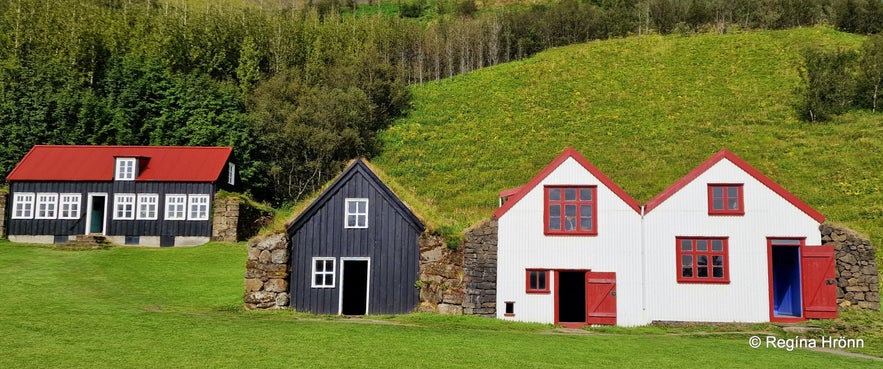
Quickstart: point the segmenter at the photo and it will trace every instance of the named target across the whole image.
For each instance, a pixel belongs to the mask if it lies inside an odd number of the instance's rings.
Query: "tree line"
[[[213,5],[195,8],[186,1],[128,0],[8,0],[0,3],[0,135],[8,143],[0,148],[0,174],[6,175],[33,144],[217,145],[231,145],[248,193],[275,203],[296,201],[334,176],[344,161],[358,155],[371,156],[380,151],[375,135],[411,106],[407,85],[423,83],[526,57],[548,48],[592,40],[656,32],[727,32],[732,28],[782,28],[827,23],[851,32],[875,33],[883,29],[883,4],[878,0],[567,0],[544,4],[490,7],[476,10],[474,0],[462,0],[449,12],[441,12],[429,20],[378,14],[357,15],[332,1],[307,2],[310,6],[275,9],[229,8]]]

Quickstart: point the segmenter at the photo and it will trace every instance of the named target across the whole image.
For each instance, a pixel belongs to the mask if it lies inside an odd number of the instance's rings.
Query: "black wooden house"
[[[212,234],[212,205],[215,192],[222,187],[232,189],[236,181],[235,165],[230,162],[232,147],[100,146],[36,145],[8,175],[11,205],[7,209],[8,222],[7,233],[10,240],[17,242],[48,243],[65,243],[80,235],[97,235],[119,244],[162,246],[193,245],[208,242]]]
[[[413,311],[418,302],[418,290],[415,285],[418,277],[419,250],[418,239],[424,228],[422,223],[361,159],[357,159],[288,226],[287,230],[291,243],[291,263],[290,286],[291,306],[297,310],[320,314],[339,314],[350,315],[407,313]]]

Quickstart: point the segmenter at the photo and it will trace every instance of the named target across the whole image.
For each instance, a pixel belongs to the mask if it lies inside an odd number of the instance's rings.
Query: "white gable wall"
[[[728,160],[723,159],[645,215],[644,220],[646,240],[649,320],[729,322],[769,322],[769,285],[767,267],[767,237],[806,237],[806,245],[819,245],[821,236],[815,220]],[[729,284],[689,284],[676,282],[679,269],[676,253],[676,236],[728,237]],[[708,216],[707,187],[708,183],[744,183],[743,190],[745,214],[741,216]]]
[[[616,272],[617,294],[617,324],[628,326],[645,324],[649,322],[643,311],[642,299],[641,246],[641,220],[639,214],[572,158],[568,158],[503,215],[498,223],[497,310],[498,318],[535,322],[554,323],[555,286],[554,281],[554,272],[550,272],[550,294],[526,294],[526,269],[577,269],[601,272]],[[598,234],[594,236],[544,236],[544,185],[597,185],[597,224]],[[514,301],[515,317],[504,317],[505,301]]]

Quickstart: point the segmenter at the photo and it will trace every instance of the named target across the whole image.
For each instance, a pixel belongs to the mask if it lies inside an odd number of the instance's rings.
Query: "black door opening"
[[[586,276],[585,271],[559,271],[557,274],[558,281],[557,285],[558,311],[558,322],[586,322]]]
[[[368,260],[343,260],[342,279],[341,313],[344,315],[365,315],[367,308],[368,268]]]

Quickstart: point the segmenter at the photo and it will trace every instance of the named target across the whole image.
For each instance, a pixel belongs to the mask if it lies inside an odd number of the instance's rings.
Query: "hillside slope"
[[[732,35],[648,36],[595,42],[554,49],[524,60],[413,88],[415,109],[381,135],[383,150],[373,162],[431,206],[437,216],[429,220],[445,234],[454,234],[491,215],[497,204],[498,191],[522,185],[569,145],[576,148],[642,204],[723,147],[730,149],[834,221],[871,235],[878,247],[883,241],[883,115],[867,112],[851,113],[824,125],[799,122],[791,106],[797,98],[793,90],[799,83],[800,49],[819,44],[855,49],[864,38],[823,28],[808,28]]]

